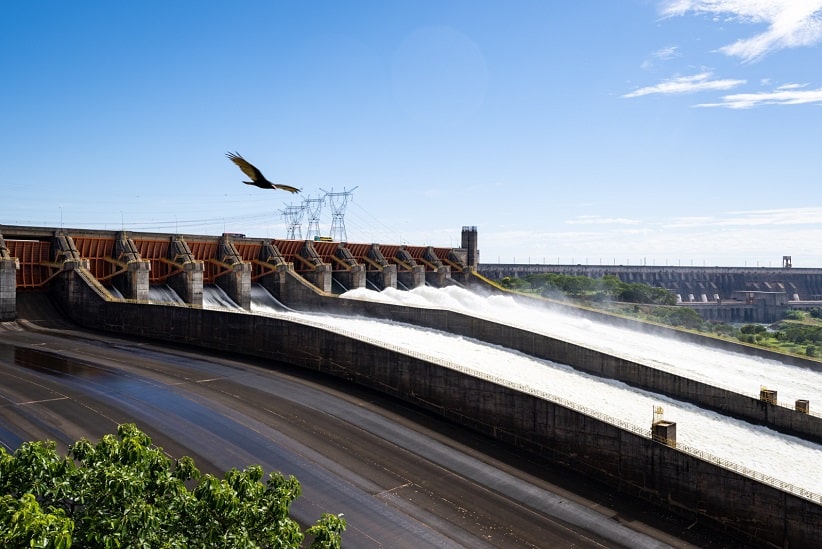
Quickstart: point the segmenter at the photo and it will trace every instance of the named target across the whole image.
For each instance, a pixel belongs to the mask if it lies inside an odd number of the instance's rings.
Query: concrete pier
[[[382,253],[378,244],[372,244],[369,248],[366,256],[364,259],[370,263],[374,268],[366,272],[367,281],[379,290],[383,290],[387,288],[397,288],[397,265],[390,263]]]
[[[19,261],[11,256],[2,235],[0,233],[0,321],[8,321],[16,319],[16,278],[19,267]]]
[[[335,251],[334,260],[340,268],[332,274],[338,283],[345,291],[365,288],[366,278],[365,266],[357,262],[351,253],[344,245],[339,245]]]
[[[150,282],[149,284],[150,262],[142,259],[135,245],[126,232],[121,232],[116,235],[114,253],[117,262],[125,268],[125,272],[113,278],[113,284],[125,298],[146,301],[149,297]]]
[[[415,259],[402,247],[396,251],[395,260],[400,267],[397,276],[398,282],[408,289],[413,289],[424,285],[426,281],[426,275],[424,266],[417,264]]]
[[[220,239],[218,249],[218,261],[230,272],[215,278],[215,283],[224,290],[229,297],[243,309],[250,310],[251,302],[251,264],[244,262],[228,236],[223,235]]]
[[[204,266],[202,260],[196,260],[182,237],[176,236],[171,238],[171,242],[168,259],[179,268],[179,272],[168,278],[168,284],[187,304],[202,306],[203,302],[203,276]]]
[[[310,266],[312,270],[304,273],[303,276],[323,293],[332,293],[332,268],[330,264],[323,263],[321,258],[314,249],[311,241],[306,240],[300,249],[299,257],[305,264]]]
[[[426,262],[430,270],[426,270],[425,275],[425,281],[430,285],[436,287],[443,287],[447,285],[447,281],[450,277],[450,267],[442,262],[433,252],[433,247],[427,247],[422,259]]]
[[[77,249],[72,237],[64,231],[60,230],[55,232],[52,242],[52,256],[55,262],[59,264],[73,263],[82,264],[85,268],[89,268],[89,260],[83,258]]]

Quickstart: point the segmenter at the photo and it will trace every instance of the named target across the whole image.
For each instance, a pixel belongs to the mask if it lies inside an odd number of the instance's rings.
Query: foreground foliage
[[[255,464],[243,470],[231,469],[220,479],[200,472],[188,456],[173,462],[132,423],[118,426],[118,436],[106,435],[95,445],[84,439],[71,446],[66,457],[57,456],[54,442],[26,442],[11,455],[0,446],[0,546],[51,548],[87,547],[114,548],[122,547],[157,548],[299,548],[306,537],[299,525],[289,517],[289,506],[302,492],[296,478],[273,473],[262,483],[263,469]],[[346,523],[340,516],[326,514],[305,532],[314,539],[311,548],[339,548]]]

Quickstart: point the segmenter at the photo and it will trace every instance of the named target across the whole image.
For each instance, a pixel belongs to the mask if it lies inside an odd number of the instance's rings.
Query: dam
[[[247,309],[249,305],[251,283],[260,280],[275,297],[298,305],[301,299],[311,300],[316,292],[331,294],[368,286],[378,290],[390,287],[414,288],[423,284],[441,286],[464,279],[473,259],[466,250],[423,246],[363,244],[305,240],[261,240],[228,233],[218,237],[191,235],[52,229],[0,225],[0,289],[0,319],[12,317],[15,291],[44,291],[66,262],[82,264],[100,283],[116,289],[127,299],[145,300],[152,285],[167,284],[188,304],[202,306],[202,286],[214,283],[223,288],[234,301]],[[462,230],[467,246],[476,241],[476,228]]]
[[[141,295],[141,278],[129,285],[129,272],[150,272],[152,267],[128,267],[146,264],[136,238],[121,245],[124,250],[138,250],[130,262],[87,248],[69,233],[54,231],[49,251],[37,265],[41,282],[25,291],[48,291],[53,299],[77,323],[88,328],[274,359],[300,367],[323,372],[370,386],[555,462],[584,472],[663,506],[708,518],[746,535],[775,544],[806,545],[820,538],[820,500],[815,487],[802,486],[802,478],[772,482],[753,468],[700,453],[697,440],[676,437],[675,429],[658,435],[521,379],[513,382],[498,372],[481,374],[460,364],[443,364],[422,350],[404,349],[352,333],[353,323],[333,329],[273,315],[262,316],[245,312],[253,309],[252,288],[261,286],[284,308],[381,318],[450,332],[515,349],[531,356],[598,371],[597,375],[604,378],[629,376],[629,384],[643,385],[665,375],[642,369],[628,357],[612,357],[613,351],[600,351],[533,331],[453,311],[343,298],[333,292],[300,280],[288,263],[305,265],[305,274],[332,273],[327,288],[344,279],[345,270],[336,261],[320,270],[301,261],[285,261],[283,270],[269,269],[250,283],[258,257],[232,262],[230,253],[213,259],[211,275],[198,262],[194,250],[206,247],[189,244],[190,256],[184,250],[154,261],[167,266],[168,277],[162,280],[181,289],[177,292],[185,296],[186,306],[152,303]],[[750,415],[755,422],[811,440],[818,436],[818,417],[769,401],[735,394],[727,388],[712,388],[703,381],[674,378],[659,383],[689,400],[707,396],[713,406],[733,415]],[[425,281],[415,286],[484,288],[481,277],[455,260],[460,254],[443,254],[441,270],[423,251],[419,260]],[[202,308],[203,283],[197,284],[198,275],[236,296],[240,312]],[[27,240],[7,237],[5,262],[19,275],[19,250],[36,246],[18,244]],[[265,281],[278,275],[298,286],[296,289]],[[124,299],[115,298],[106,286],[115,287],[119,276]],[[90,256],[109,266],[94,272]],[[259,331],[278,335],[265,341],[253,337]],[[463,272],[453,280],[448,275],[453,264]],[[202,239],[220,250],[220,238]],[[239,283],[221,282],[220,279],[240,278]],[[807,442],[813,453],[819,442]],[[241,303],[244,295],[249,295],[247,307]],[[184,283],[170,281],[177,275]],[[171,249],[174,236],[167,237]]]
[[[731,322],[771,323],[781,319],[787,310],[808,310],[822,307],[822,268],[793,268],[791,256],[783,256],[781,267],[737,267],[665,265],[661,266],[634,265],[500,264],[480,263],[477,270],[490,279],[501,279],[505,277],[525,278],[531,275],[547,273],[598,278],[608,275],[616,277],[626,284],[638,283],[663,288],[678,296],[681,305],[691,308],[708,320]]]

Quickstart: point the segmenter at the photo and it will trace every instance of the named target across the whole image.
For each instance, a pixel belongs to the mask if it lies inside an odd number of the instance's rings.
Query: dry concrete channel
[[[62,448],[82,436],[94,438],[113,431],[118,422],[135,422],[172,456],[192,455],[203,470],[216,472],[253,463],[299,477],[305,493],[293,506],[293,515],[303,523],[313,522],[323,511],[343,512],[350,526],[344,537],[345,547],[743,547],[752,542],[719,533],[699,520],[687,521],[643,501],[620,495],[610,488],[396,400],[339,379],[300,370],[273,361],[205,351],[185,346],[167,346],[142,339],[122,338],[82,329],[59,315],[44,295],[22,295],[18,302],[19,320],[0,324],[0,442],[11,449],[25,439],[52,439]]]

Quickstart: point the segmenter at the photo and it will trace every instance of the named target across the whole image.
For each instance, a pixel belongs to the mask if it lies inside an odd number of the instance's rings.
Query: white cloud
[[[822,0],[667,0],[662,7],[662,14],[667,17],[682,16],[689,12],[711,14],[715,16],[723,16],[742,23],[769,25],[765,31],[752,37],[741,39],[719,49],[727,55],[737,57],[745,61],[753,61],[773,51],[788,48],[810,46],[822,41]]]
[[[748,109],[764,105],[779,105],[822,104],[822,88],[811,90],[804,90],[801,85],[785,85],[777,88],[773,91],[765,92],[731,94],[724,96],[720,102],[698,104],[697,107],[721,107],[735,109]]]
[[[746,80],[728,79],[711,80],[712,72],[704,72],[694,75],[677,77],[667,80],[655,85],[640,88],[622,96],[625,98],[631,98],[654,94],[676,94],[691,93],[710,90],[727,90],[746,83]]]
[[[783,208],[764,210],[734,211],[724,213],[721,217],[685,217],[673,219],[671,223],[667,224],[666,228],[713,227],[727,227],[731,226],[746,227],[788,226],[813,225],[818,226],[822,225],[822,207],[800,207],[796,208]]]
[[[666,228],[704,227],[715,223],[715,219],[713,217],[703,216],[698,217],[681,217],[672,219],[669,223],[666,224]]]
[[[583,227],[576,220],[608,220],[597,216],[580,216],[564,223],[575,227],[567,232],[558,226],[506,232],[481,231],[482,262],[558,263],[674,265],[678,264],[743,266],[768,265],[779,266],[783,255],[792,255],[794,267],[817,267],[822,265],[818,242],[822,241],[822,206],[720,212],[716,214],[668,219],[648,219],[625,225],[606,225]]]
[[[650,55],[655,59],[662,61],[666,61],[679,56],[678,50],[678,46],[671,46],[657,50]],[[644,70],[651,70],[654,66],[654,61],[650,59],[647,59],[642,62],[641,67]]]
[[[641,223],[639,220],[624,218],[608,218],[592,215],[590,216],[580,216],[566,221],[565,223],[573,225],[576,224],[589,224],[602,225],[606,224],[611,225],[637,225]]]
[[[777,87],[777,90],[785,90],[798,89],[803,88],[807,86],[807,84],[800,84],[791,83],[787,84],[781,85]]]
[[[663,48],[653,53],[654,57],[661,60],[665,60],[673,58],[678,56],[678,46],[671,46],[669,47]]]

